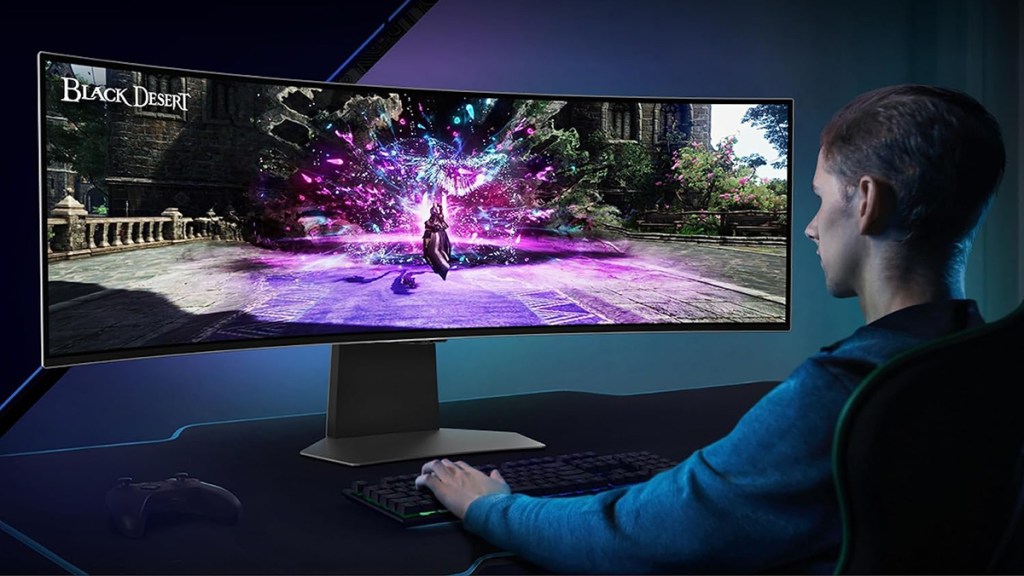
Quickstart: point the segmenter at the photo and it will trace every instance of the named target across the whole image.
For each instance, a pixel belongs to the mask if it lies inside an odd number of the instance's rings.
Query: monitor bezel
[[[660,96],[582,95],[423,88],[354,84],[225,73],[158,66],[40,51],[37,59],[39,182],[39,222],[41,358],[43,367],[52,368],[115,361],[194,354],[311,345],[422,342],[467,338],[553,335],[730,332],[789,332],[792,324],[793,224],[793,139],[794,99],[772,97],[724,98]],[[446,93],[477,98],[567,99],[595,102],[680,102],[696,104],[755,104],[776,103],[788,105],[787,200],[786,284],[785,321],[769,323],[701,322],[668,324],[619,324],[428,329],[310,335],[151,346],[70,354],[52,355],[48,351],[49,325],[46,189],[46,155],[45,62],[49,58],[71,64],[157,73],[170,73],[226,80],[335,90],[344,85],[358,91],[388,91],[415,94]]]

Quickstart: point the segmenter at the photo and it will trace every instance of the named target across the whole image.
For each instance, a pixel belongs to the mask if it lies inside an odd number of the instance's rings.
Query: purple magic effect
[[[395,253],[405,253],[405,244],[394,236],[409,235],[412,243],[418,242],[433,203],[442,205],[451,240],[470,248],[459,255],[462,264],[521,262],[516,250],[525,235],[580,232],[592,225],[584,218],[569,218],[558,202],[561,191],[578,183],[575,166],[565,159],[538,152],[538,146],[556,136],[554,129],[538,130],[537,125],[549,122],[566,103],[436,95],[432,97],[389,94],[365,96],[353,95],[334,112],[321,114],[308,124],[316,136],[306,147],[293,174],[274,193],[258,186],[254,196],[265,217],[276,225],[260,241],[271,246],[295,250],[294,241],[336,239],[335,248],[362,258],[367,263],[384,260],[396,263]]]

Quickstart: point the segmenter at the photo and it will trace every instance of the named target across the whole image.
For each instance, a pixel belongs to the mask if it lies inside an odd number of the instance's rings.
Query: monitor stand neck
[[[513,432],[440,428],[435,342],[336,345],[332,346],[330,385],[328,399],[326,437],[300,452],[305,456],[353,466],[408,460],[424,460],[470,453],[544,448],[543,444]]]

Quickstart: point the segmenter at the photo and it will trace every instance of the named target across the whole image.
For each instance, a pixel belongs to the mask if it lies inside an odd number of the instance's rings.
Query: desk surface
[[[0,457],[0,549],[5,573],[56,573],[77,568],[87,573],[176,574],[362,573],[436,574],[462,572],[496,549],[455,523],[411,529],[345,498],[341,490],[356,480],[416,472],[421,461],[352,468],[301,457],[298,452],[322,435],[325,417],[315,415],[189,427],[176,439],[155,443]],[[607,453],[646,449],[680,461],[699,448],[727,434],[742,415],[773,387],[774,383],[750,384],[629,396],[561,392],[444,403],[441,407],[442,426],[518,431],[547,444],[546,450],[466,456],[467,463],[486,464],[543,454],[560,454],[586,450]],[[148,528],[144,538],[133,540],[119,535],[109,523],[104,497],[119,476],[132,476],[138,481],[164,479],[180,471],[231,490],[244,505],[242,520],[235,526],[188,520],[160,522]]]

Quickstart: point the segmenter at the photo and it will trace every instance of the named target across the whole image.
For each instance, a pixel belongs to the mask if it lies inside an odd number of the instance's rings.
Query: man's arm
[[[814,360],[809,360],[747,413],[728,436],[688,457],[683,463],[641,484],[590,496],[571,498],[540,498],[488,492],[470,497],[464,520],[465,527],[501,547],[549,569],[570,572],[750,572],[780,567],[837,547],[841,531],[831,469],[831,443],[836,419],[849,394],[849,387]],[[466,476],[456,469],[455,476]]]

